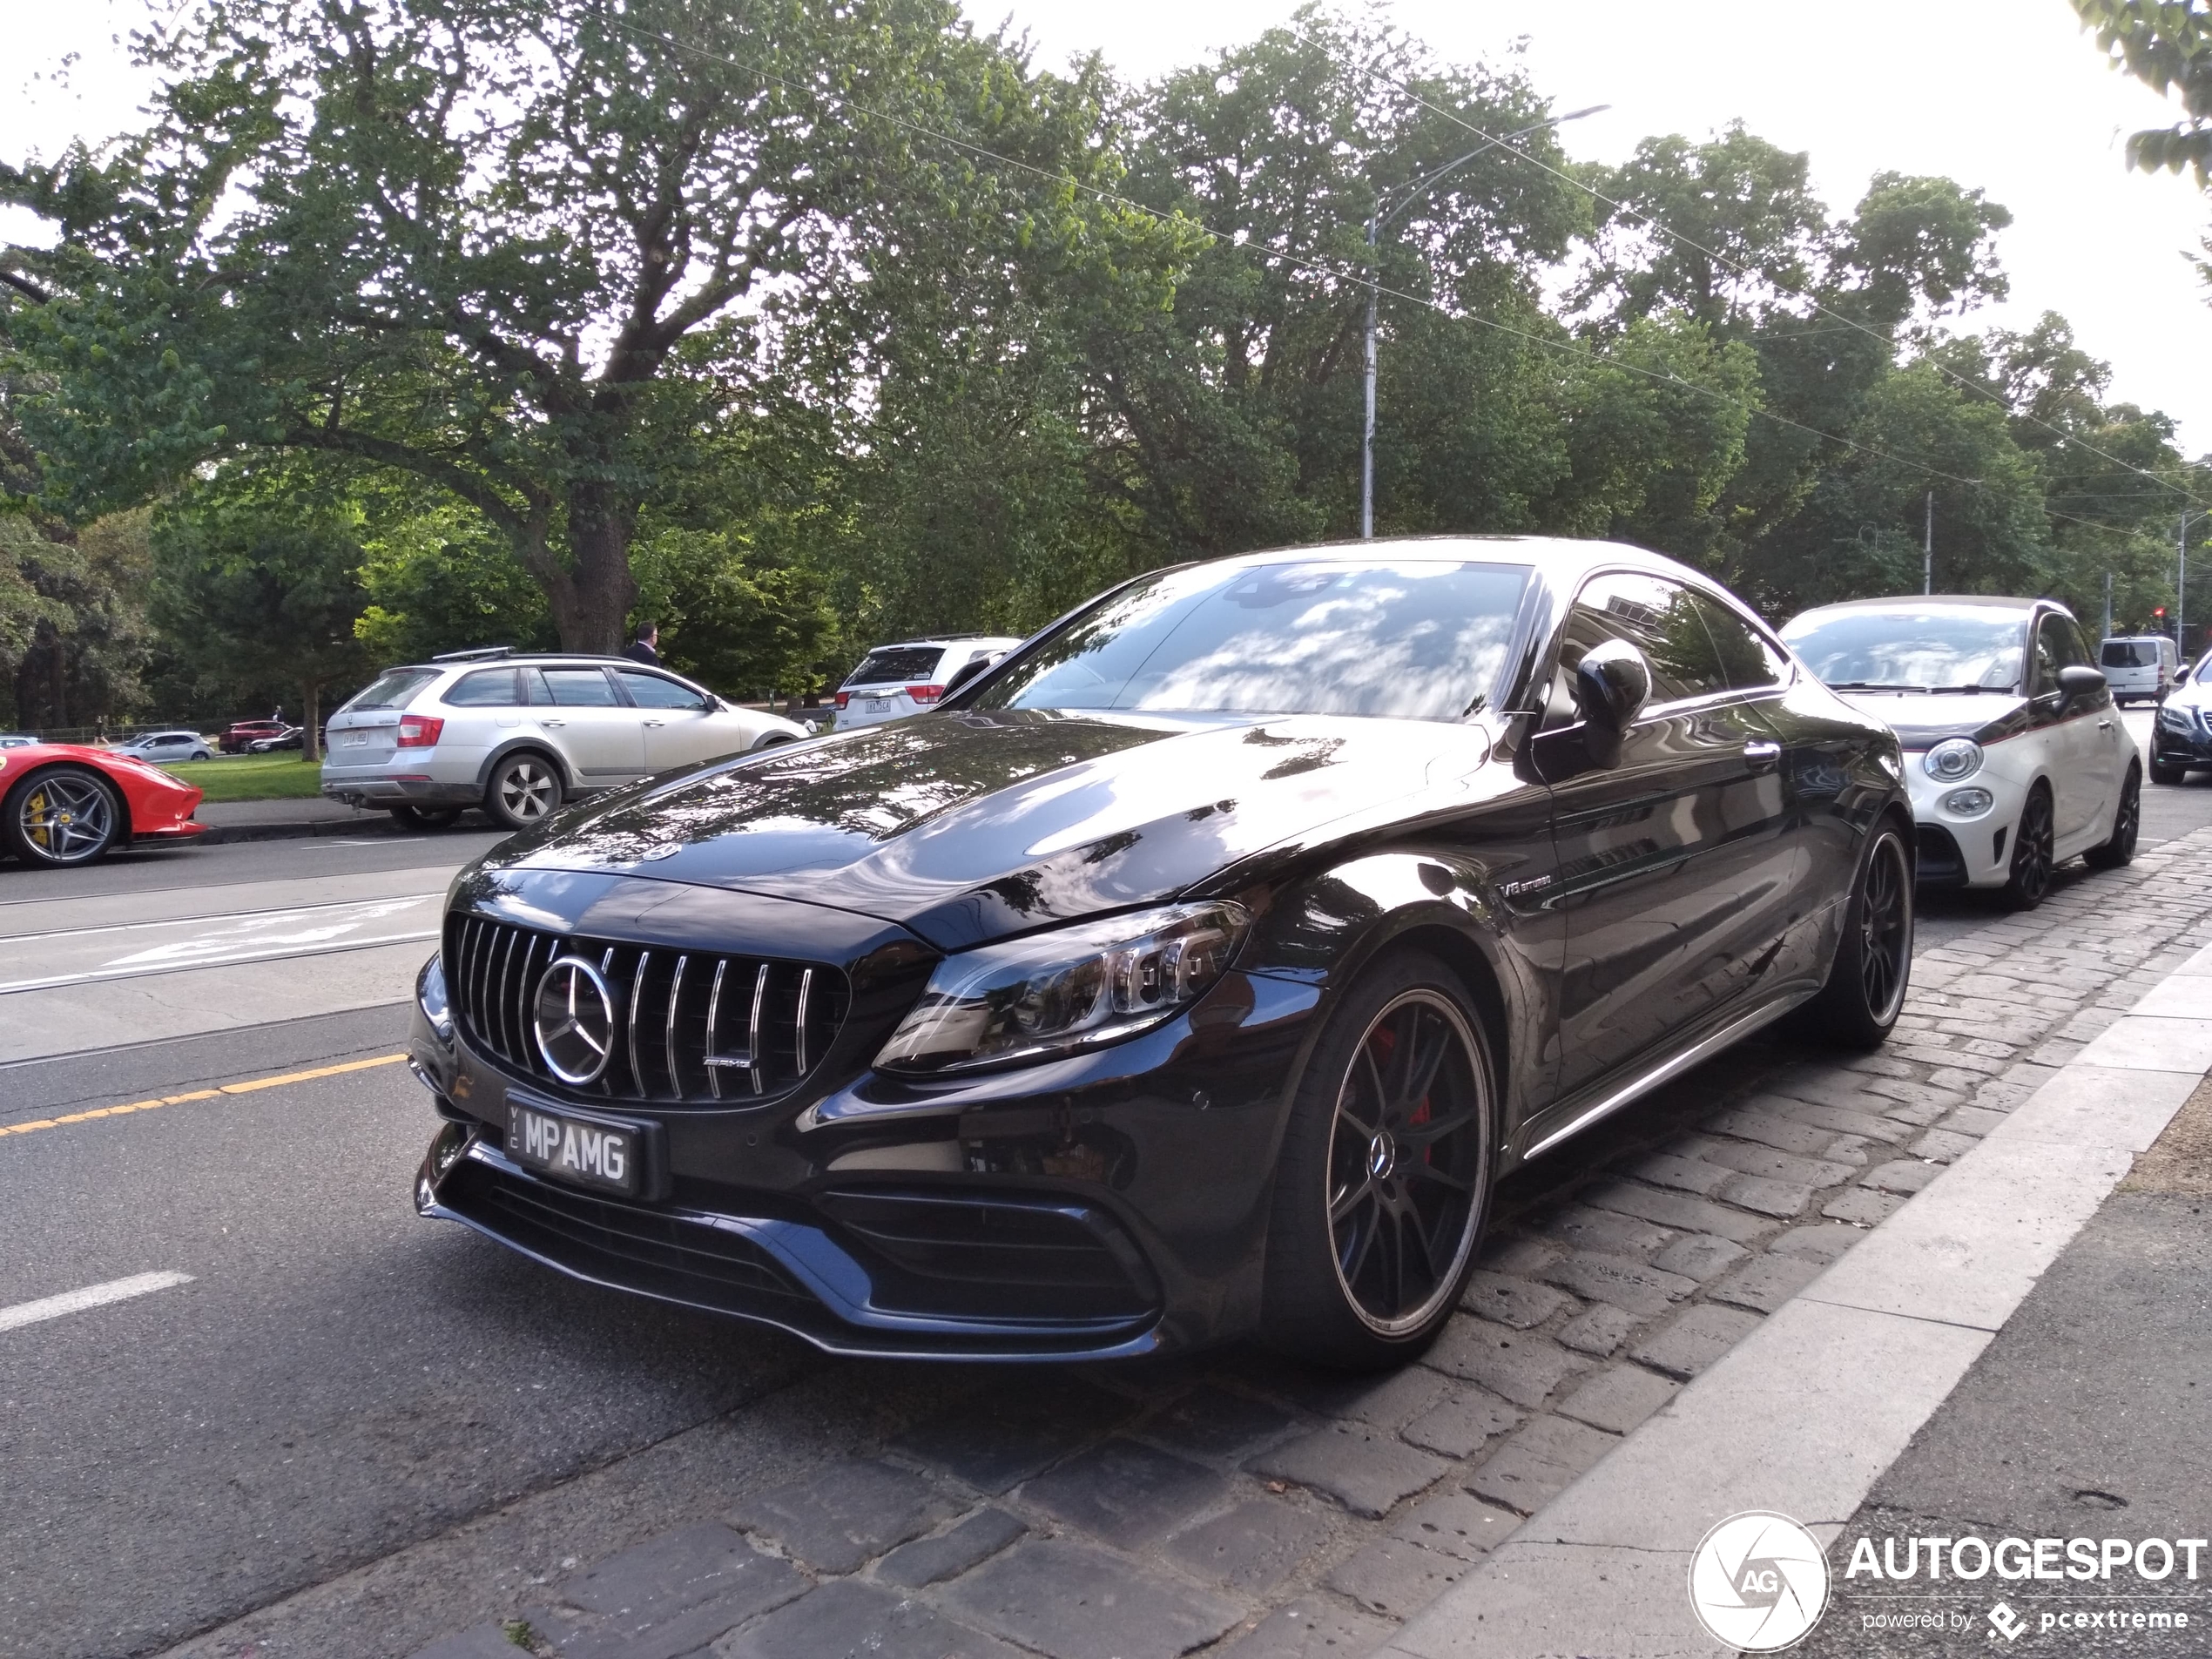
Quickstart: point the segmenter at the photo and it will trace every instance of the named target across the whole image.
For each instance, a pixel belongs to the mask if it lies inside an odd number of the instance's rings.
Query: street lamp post
[[[2194,520],[2212,516],[2212,509],[2193,512],[2185,509],[2180,516],[2177,529],[2177,570],[2175,640],[2178,656],[2186,661],[2188,658],[2186,637],[2186,539],[2189,526]]]
[[[1376,420],[1378,273],[1376,261],[1379,230],[1447,176],[1494,147],[1508,144],[1545,130],[1609,109],[1602,104],[1559,116],[1486,141],[1480,146],[1408,185],[1386,212],[1379,192],[1366,226],[1368,275],[1365,327],[1365,405],[1361,470],[1361,538],[1372,539],[1373,515],[1373,445]]]

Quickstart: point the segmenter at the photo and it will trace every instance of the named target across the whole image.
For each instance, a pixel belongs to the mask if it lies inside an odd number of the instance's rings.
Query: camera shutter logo
[[[1829,1568],[1822,1547],[1808,1530],[1787,1516],[1755,1510],[1728,1517],[1708,1532],[1693,1555],[1689,1579],[1689,1600],[1701,1623],[1714,1639],[1741,1652],[1769,1653],[1791,1646],[1811,1631],[1824,1610],[1829,1595]]]
[[[585,1085],[598,1080],[611,1058],[616,1023],[613,996],[599,969],[581,956],[563,955],[551,962],[540,978],[535,999],[533,1029],[539,1052],[556,1077],[572,1085]]]

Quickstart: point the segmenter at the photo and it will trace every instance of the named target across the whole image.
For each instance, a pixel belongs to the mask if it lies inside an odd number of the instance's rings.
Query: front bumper
[[[2009,879],[2013,833],[2025,806],[2030,780],[2012,776],[2000,745],[1993,746],[1983,766],[1968,779],[1943,784],[1925,775],[1919,752],[1907,752],[1905,758],[1908,786],[1919,834],[1918,882],[1925,887],[2000,887]],[[1946,802],[1963,789],[1979,789],[1991,796],[1991,805],[1977,813],[1952,811]]]
[[[456,1221],[573,1278],[778,1327],[833,1353],[985,1360],[1094,1360],[1191,1348],[1242,1333],[1257,1324],[1272,1166],[1296,1064],[1319,992],[1310,985],[1233,974],[1184,1015],[1129,1042],[1074,1059],[925,1085],[867,1072],[759,1106],[565,1102],[415,1016],[409,1055],[445,1120],[415,1182],[415,1206],[426,1217]],[[516,1103],[612,1117],[637,1128],[648,1150],[642,1196],[629,1198],[570,1185],[528,1170],[509,1149],[508,1123]]]
[[[2212,730],[2207,730],[2202,713],[2194,707],[2168,705],[2161,708],[2153,722],[2152,754],[2156,762],[2169,766],[2212,767]]]

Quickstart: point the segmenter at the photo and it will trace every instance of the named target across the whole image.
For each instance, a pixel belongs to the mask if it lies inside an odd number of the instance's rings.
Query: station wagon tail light
[[[840,710],[844,710],[848,706],[850,699],[850,693],[840,690],[835,693],[835,706]]]
[[[909,698],[918,705],[926,705],[934,704],[941,698],[944,694],[944,688],[940,685],[910,685],[906,688]]]
[[[1923,758],[1922,767],[1929,777],[1940,783],[1958,783],[1972,776],[1980,769],[1984,760],[1984,750],[1979,743],[1969,738],[1950,738],[1933,745]]]
[[[876,1066],[894,1071],[940,1072],[1055,1057],[1121,1040],[1157,1025],[1198,998],[1220,980],[1250,925],[1249,913],[1234,902],[1217,901],[1176,906],[1047,932],[956,954],[940,962],[921,999],[877,1055]]]
[[[443,724],[442,718],[411,715],[403,718],[399,724],[396,746],[401,748],[426,748],[435,746],[439,740]]]

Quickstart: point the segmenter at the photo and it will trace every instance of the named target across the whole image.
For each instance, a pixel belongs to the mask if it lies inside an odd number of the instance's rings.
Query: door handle
[[[540,725],[549,727],[563,727],[566,724],[565,720],[552,718],[541,719]]]
[[[655,719],[644,721],[642,725],[648,729],[658,728],[665,725],[665,722],[661,720]]]
[[[1773,769],[1778,762],[1782,751],[1782,745],[1777,742],[1759,740],[1747,743],[1743,749],[1743,759],[1751,771],[1763,772]]]
[[[2108,719],[2099,719],[2099,730],[2110,731],[2113,727],[2113,722]]]

